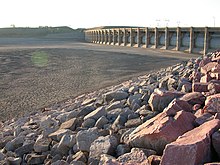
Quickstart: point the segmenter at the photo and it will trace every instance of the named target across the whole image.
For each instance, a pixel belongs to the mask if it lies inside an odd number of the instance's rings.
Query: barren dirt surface
[[[157,70],[190,58],[194,58],[199,55],[191,55],[183,53],[179,53],[174,51],[165,51],[149,49],[99,45],[86,43],[80,43],[68,41],[47,40],[37,39],[0,39],[0,113],[1,111],[0,119],[2,121],[15,117],[19,117],[23,115],[40,109],[49,105],[80,94],[111,85],[127,80],[138,75],[142,75],[153,70]]]

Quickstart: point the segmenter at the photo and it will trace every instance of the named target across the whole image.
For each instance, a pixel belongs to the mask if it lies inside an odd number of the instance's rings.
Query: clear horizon
[[[135,2],[123,0],[110,0],[112,1],[98,0],[89,1],[83,0],[78,1],[66,0],[40,0],[36,1],[30,0],[22,0],[18,1],[14,0],[3,0],[1,3],[1,8],[0,12],[1,16],[0,23],[0,27],[28,27],[51,26],[68,26],[75,29],[78,28],[89,28],[101,26],[123,26],[162,27],[168,26],[169,27],[174,27],[178,26],[183,27],[187,27],[191,26],[198,27],[220,27],[220,17],[219,12],[220,0],[186,0],[182,1],[170,0],[165,1],[161,0],[150,1],[144,0],[135,1]]]

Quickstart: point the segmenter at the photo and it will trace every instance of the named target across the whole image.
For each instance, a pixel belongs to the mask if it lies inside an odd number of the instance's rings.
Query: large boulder
[[[163,112],[167,112],[169,114],[174,114],[179,111],[183,110],[187,112],[191,112],[192,111],[192,107],[187,101],[176,99],[174,99],[174,100],[170,102],[168,106],[165,108]]]
[[[83,151],[89,152],[90,151],[90,147],[92,142],[99,137],[98,129],[94,127],[95,128],[91,128],[87,130],[82,130],[77,133],[76,138],[76,142],[78,150]]]
[[[217,154],[219,159],[220,159],[220,130],[219,130],[213,134],[212,137],[212,143],[213,147],[215,150]]]
[[[69,129],[73,131],[78,127],[76,126],[80,126],[82,122],[80,119],[81,118],[73,118],[69,120],[68,120],[65,122],[61,124],[60,129]]]
[[[106,102],[108,102],[113,101],[111,100],[118,101],[123,100],[127,98],[129,94],[127,92],[121,91],[111,91],[113,92],[109,92],[105,94],[104,93],[104,98]]]
[[[105,109],[105,107],[100,107],[90,113],[84,117],[84,120],[91,118],[95,120],[97,120],[101,117],[106,115],[107,113]]]
[[[131,152],[127,153],[125,153],[125,154],[118,157],[117,160],[119,162],[123,164],[140,164],[144,162],[145,162],[145,165],[148,165],[148,161],[147,157],[150,156],[143,150],[145,149],[133,148],[132,147]]]
[[[51,139],[43,137],[43,135],[39,135],[39,136],[36,141],[34,145],[34,151],[38,153],[45,152],[49,150],[49,146],[51,142]]]
[[[150,106],[153,111],[157,111],[161,112],[163,111],[165,107],[167,107],[170,102],[175,98],[179,98],[179,97],[183,96],[183,93],[179,92],[175,92],[167,91],[159,89],[155,89],[153,93],[151,95],[148,101],[148,102]]]
[[[167,144],[174,141],[181,135],[188,131],[193,129],[194,127],[194,123],[195,117],[192,113],[183,111],[179,111],[175,114],[169,114],[165,112],[163,112],[139,126],[129,135],[129,141],[132,147],[142,147],[155,150],[157,153],[162,154],[163,150]]]
[[[213,68],[219,64],[216,62],[210,62],[205,65],[201,67],[201,72],[202,74],[206,74],[210,72],[211,72],[212,68]]]
[[[207,112],[214,114],[217,113],[220,113],[220,94],[216,94],[214,95],[208,96],[205,102],[205,105],[203,109],[206,113]]]
[[[190,104],[193,105],[198,104],[202,105],[205,101],[205,97],[202,93],[198,92],[190,92],[192,93],[188,93],[181,97],[180,100],[186,101]]]
[[[89,162],[94,162],[95,160],[95,162],[99,160],[101,155],[104,154],[115,155],[115,153],[118,143],[118,141],[116,137],[112,135],[107,135],[109,136],[101,136],[98,138],[91,144],[89,156]]]
[[[220,129],[220,120],[218,119],[214,119],[210,121],[209,121],[194,129],[190,131],[179,137],[176,141],[172,143],[167,145],[164,151],[161,162],[161,165],[185,165],[185,164],[189,165],[202,164],[208,162],[210,162],[211,158],[211,136],[219,127]],[[184,158],[183,160],[183,156],[184,154]]]

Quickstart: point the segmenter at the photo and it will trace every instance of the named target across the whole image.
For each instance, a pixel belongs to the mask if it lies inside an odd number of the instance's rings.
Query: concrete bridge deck
[[[160,28],[154,27],[156,28],[130,27],[101,27],[99,28],[94,28],[85,30],[85,40],[89,42],[101,44],[113,45],[135,47],[139,47],[159,49],[172,50],[181,51],[185,52],[192,53],[206,54],[207,52],[215,50],[220,48],[220,27],[215,28],[203,27],[182,27],[170,28],[166,27],[164,28]]]

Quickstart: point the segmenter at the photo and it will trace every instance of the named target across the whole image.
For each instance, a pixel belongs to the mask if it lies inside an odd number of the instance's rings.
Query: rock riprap
[[[203,56],[180,63],[150,74],[141,76],[114,86],[109,87],[76,97],[61,103],[57,103],[38,112],[29,114],[17,120],[13,119],[0,124],[0,164],[7,165],[43,164],[50,165],[82,165],[89,164],[93,165],[100,164],[114,165],[131,164],[147,165],[154,164],[171,165],[220,164],[220,51],[216,51]]]

